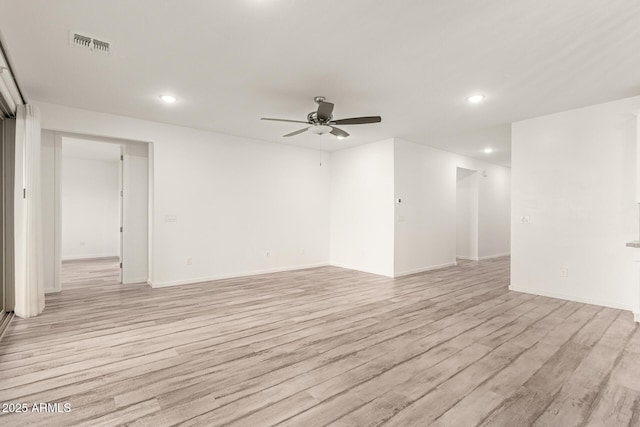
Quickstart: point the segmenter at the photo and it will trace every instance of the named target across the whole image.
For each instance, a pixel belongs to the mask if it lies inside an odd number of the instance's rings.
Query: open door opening
[[[121,210],[121,147],[117,144],[62,137],[61,189],[61,236],[62,248],[61,285],[62,289],[84,288],[121,283],[120,265],[121,261],[121,238],[120,234]]]
[[[478,175],[477,171],[461,168],[457,168],[456,175],[456,259],[477,261],[479,259],[478,254]]]
[[[71,133],[42,130],[43,232],[45,292],[57,292],[68,289],[147,282],[149,278],[149,188],[150,152],[149,143],[72,134]]]

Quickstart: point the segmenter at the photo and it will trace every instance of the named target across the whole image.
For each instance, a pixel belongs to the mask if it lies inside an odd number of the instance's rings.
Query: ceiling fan
[[[320,135],[330,133],[339,139],[343,139],[349,136],[348,132],[334,126],[339,125],[351,125],[377,123],[381,122],[381,116],[375,116],[361,117],[333,120],[332,114],[334,107],[334,103],[326,102],[324,97],[320,96],[316,96],[314,100],[318,105],[317,111],[310,112],[307,116],[307,121],[290,120],[286,119],[264,118],[260,120],[300,123],[306,124],[311,126],[290,133],[282,136],[289,137],[297,135],[307,131]]]

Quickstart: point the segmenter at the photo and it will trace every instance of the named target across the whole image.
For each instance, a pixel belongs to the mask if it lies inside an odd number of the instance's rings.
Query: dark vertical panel
[[[5,232],[5,213],[6,211],[4,201],[4,194],[5,190],[4,185],[4,120],[0,117],[0,196],[0,204],[2,208],[2,212],[0,216],[2,223],[0,226],[0,252],[1,250],[0,259],[0,316],[6,312],[5,307],[5,289],[6,285],[5,276],[5,255],[6,251]]]
[[[4,293],[5,305],[5,310],[9,311],[13,311],[15,303],[14,297],[15,293],[14,254],[14,218],[13,213],[14,213],[15,151],[15,119],[4,119],[3,134],[3,157],[2,161],[3,188],[2,192],[3,196],[4,254],[4,277],[5,289]]]

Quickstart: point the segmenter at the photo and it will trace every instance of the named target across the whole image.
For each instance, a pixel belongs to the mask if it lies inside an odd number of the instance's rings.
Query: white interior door
[[[124,219],[123,212],[124,176],[124,162],[125,146],[120,144],[120,150],[119,175],[119,187],[120,191],[119,206],[119,246],[118,253],[120,265],[120,283],[123,283],[124,279],[122,265],[123,267],[123,233]]]
[[[121,247],[122,269],[122,284],[147,282],[148,278],[148,169],[149,152],[147,144],[123,144],[122,177],[123,184],[122,205],[122,220]]]

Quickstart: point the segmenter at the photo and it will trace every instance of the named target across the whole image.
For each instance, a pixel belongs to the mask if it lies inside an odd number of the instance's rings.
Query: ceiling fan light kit
[[[328,133],[329,133],[334,129],[330,126],[324,125],[317,125],[309,128],[310,132],[318,135],[322,135]]]
[[[308,130],[312,133],[319,135],[330,133],[340,139],[346,139],[350,134],[335,125],[345,125],[368,124],[377,123],[381,122],[381,116],[375,116],[361,117],[333,120],[333,114],[334,104],[326,101],[324,97],[320,96],[316,96],[314,100],[318,105],[317,110],[309,113],[306,121],[291,120],[287,119],[261,118],[261,120],[300,123],[309,125],[308,127],[283,135],[283,137],[291,137],[305,132]]]

